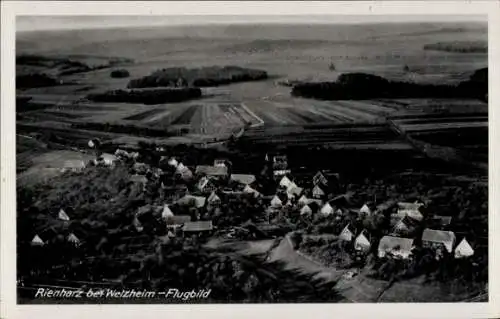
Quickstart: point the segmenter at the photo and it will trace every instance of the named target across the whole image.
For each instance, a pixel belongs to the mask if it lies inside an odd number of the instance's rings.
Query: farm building
[[[195,174],[198,175],[203,175],[217,177],[227,177],[228,175],[228,168],[224,166],[220,166],[216,167],[216,166],[203,165],[199,165],[196,167]]]
[[[166,222],[167,228],[171,229],[183,226],[184,224],[191,221],[191,216],[187,215],[176,215],[167,219]]]
[[[300,210],[300,215],[310,215],[312,214],[312,210],[308,205],[304,205]]]
[[[352,241],[354,236],[354,232],[351,227],[349,223],[348,225],[346,225],[339,235],[339,239],[345,241]]]
[[[69,217],[63,209],[60,209],[59,213],[58,214],[58,219],[65,221],[69,221],[70,219]]]
[[[313,188],[312,193],[313,197],[316,198],[320,198],[324,196],[325,194],[323,190],[318,186],[317,185]]]
[[[256,181],[256,177],[254,175],[248,174],[231,174],[230,179],[232,181],[245,185],[250,185]]]
[[[31,242],[31,245],[36,246],[43,246],[45,244],[43,240],[37,235],[35,235]]]
[[[380,241],[378,249],[378,255],[381,259],[389,254],[396,258],[406,259],[410,257],[413,246],[414,239],[390,236],[384,236]]]
[[[64,160],[63,166],[61,170],[63,172],[69,171],[76,172],[80,171],[84,169],[85,169],[86,165],[85,161],[81,160],[66,160],[65,162]]]
[[[178,204],[182,206],[193,206],[197,208],[201,208],[205,206],[206,199],[205,197],[189,195],[185,195],[177,201],[177,205]]]
[[[321,185],[326,186],[328,185],[328,181],[326,177],[324,176],[323,172],[319,171],[314,175],[313,180],[313,185]]]
[[[450,231],[445,231],[429,229],[425,229],[422,235],[422,243],[424,247],[435,248],[440,248],[444,246],[446,250],[450,253],[453,251],[453,247],[455,242],[455,234]]]
[[[321,209],[320,211],[323,215],[328,216],[332,214],[333,214],[334,210],[332,206],[327,202]]]
[[[467,238],[463,238],[461,242],[459,243],[455,249],[455,258],[465,258],[474,255],[474,251],[473,249],[466,239]]]
[[[193,222],[188,222],[184,223],[184,225],[182,229],[184,235],[208,235],[212,232],[213,228],[212,221],[197,221]]]
[[[355,250],[366,252],[370,250],[371,244],[367,234],[365,231],[362,231],[356,238],[354,242],[354,246]]]

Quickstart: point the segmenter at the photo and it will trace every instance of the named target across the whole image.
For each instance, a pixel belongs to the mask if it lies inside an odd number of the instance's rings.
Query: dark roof
[[[439,221],[439,223],[443,226],[445,226],[451,224],[452,218],[451,216],[440,216],[436,215],[432,217],[433,222],[434,221]]]
[[[184,224],[183,231],[186,232],[194,232],[205,231],[209,231],[213,229],[212,221],[197,221],[193,222],[187,222]]]
[[[175,215],[173,216],[168,218],[167,220],[167,224],[171,225],[175,225],[184,224],[190,222],[191,222],[191,216],[187,215]]]

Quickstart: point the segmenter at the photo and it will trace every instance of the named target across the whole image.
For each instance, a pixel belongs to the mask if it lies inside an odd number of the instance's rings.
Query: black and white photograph
[[[124,304],[441,303],[487,303],[489,299],[489,238],[489,167],[488,14],[411,15],[244,15],[24,15],[15,17],[15,228],[15,261],[16,296],[18,305],[61,304]]]

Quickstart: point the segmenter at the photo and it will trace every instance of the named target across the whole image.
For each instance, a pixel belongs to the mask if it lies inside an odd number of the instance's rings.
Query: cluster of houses
[[[195,191],[191,195],[185,186],[183,190],[184,196],[170,196],[162,208],[161,218],[165,221],[169,236],[176,236],[177,230],[181,229],[183,234],[195,234],[205,236],[211,234],[214,228],[212,221],[206,220],[191,221],[191,216],[174,214],[171,209],[172,204],[191,207],[199,211],[208,205],[216,206],[221,204],[220,192],[248,194],[269,201],[268,212],[277,212],[286,207],[295,207],[303,218],[318,214],[340,221],[347,210],[352,212],[354,210],[345,207],[345,197],[342,195],[332,198],[328,191],[329,177],[322,171],[317,172],[308,183],[308,187],[302,187],[291,177],[286,156],[282,155],[270,156],[266,154],[265,161],[272,170],[277,186],[275,195],[266,196],[259,192],[256,177],[250,174],[231,173],[230,162],[224,159],[216,159],[212,165],[197,165],[193,171],[187,166],[173,157],[162,156],[160,161],[171,167],[180,179],[195,184]],[[422,203],[409,203],[399,202],[396,213],[391,215],[391,223],[392,231],[380,239],[378,246],[378,257],[410,258],[415,240],[415,230],[422,226],[425,217],[421,211]],[[445,251],[459,258],[472,256],[475,252],[465,237],[457,245],[455,233],[448,230],[426,228],[420,238],[423,246],[435,248],[436,258],[440,258]],[[353,243],[356,250],[369,252],[373,241],[367,230],[356,231],[349,223],[340,231],[339,239]],[[135,173],[131,178],[132,182],[141,183],[144,187],[148,182],[148,173],[158,177],[164,172],[158,168],[153,168],[143,163],[135,162],[133,166]],[[138,159],[138,153],[130,153],[117,149],[114,155],[102,153],[94,163],[113,167],[117,161],[125,159]],[[367,203],[354,211],[358,216],[370,216],[381,212],[377,209],[372,210]],[[435,216],[431,219],[439,225],[445,226],[451,224],[451,217]],[[143,228],[138,217],[142,212],[138,212],[133,224],[139,233]],[[43,244],[43,241],[37,234],[31,243],[36,245]],[[61,210],[59,218],[63,220],[70,218]],[[73,233],[67,238],[73,242],[79,241]],[[162,189],[169,190],[162,182]],[[179,185],[176,189],[173,193],[178,193]]]

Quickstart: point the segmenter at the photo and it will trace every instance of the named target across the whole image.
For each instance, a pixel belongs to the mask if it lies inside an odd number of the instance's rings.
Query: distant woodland
[[[128,88],[135,88],[184,86],[205,87],[222,85],[239,82],[262,80],[268,78],[267,72],[259,70],[243,68],[235,66],[226,66],[222,67],[216,66],[211,67],[193,68],[192,69],[184,68],[169,68],[158,70],[147,76],[140,78],[131,80],[128,84]]]
[[[443,85],[423,84],[395,81],[391,81],[379,76],[363,73],[353,73],[343,74],[339,76],[337,82],[317,82],[313,83],[307,82],[298,84],[293,87],[291,94],[295,96],[325,100],[353,100],[379,98],[474,98],[485,99],[488,88],[488,68],[476,70],[470,77],[469,80],[461,82],[457,85]]]
[[[488,53],[488,47],[486,42],[473,41],[471,42],[440,42],[432,44],[428,44],[424,46],[424,50],[429,50],[450,52],[465,53]]]

